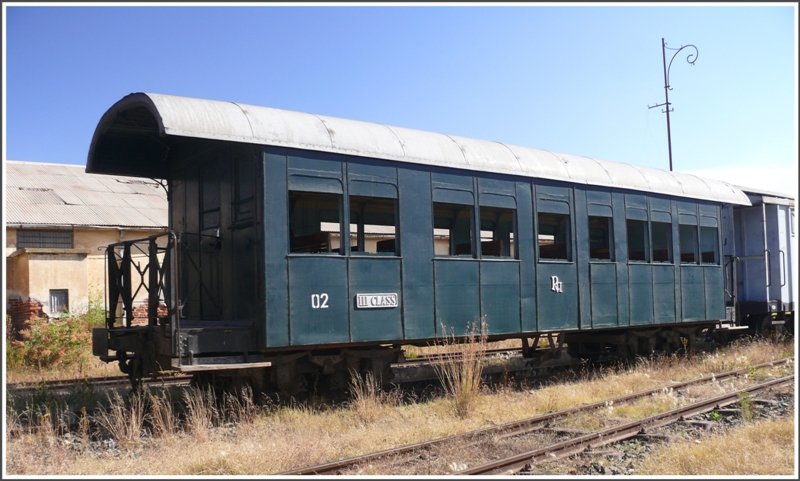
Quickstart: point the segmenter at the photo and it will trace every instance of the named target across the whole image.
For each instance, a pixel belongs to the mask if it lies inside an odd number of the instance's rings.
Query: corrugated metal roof
[[[31,162],[7,161],[6,166],[6,196],[7,214],[6,225],[90,226],[160,228],[166,226],[168,221],[168,207],[165,192],[161,186],[149,179],[91,174],[86,173],[83,165],[55,164]]]
[[[740,189],[721,181],[700,178],[693,175],[546,151],[537,149],[378,124],[243,104],[149,93],[128,95],[114,105],[101,120],[92,142],[87,171],[110,169],[108,164],[98,168],[91,154],[120,114],[127,110],[147,108],[162,135],[182,136],[291,147],[437,166],[540,178],[710,200],[719,202],[750,205],[748,198]],[[112,164],[115,159],[103,159]]]

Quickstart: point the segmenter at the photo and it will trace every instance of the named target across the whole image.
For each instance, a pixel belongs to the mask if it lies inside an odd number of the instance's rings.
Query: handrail
[[[148,325],[154,326],[163,318],[174,318],[174,311],[176,304],[174,297],[176,293],[171,284],[171,277],[174,272],[173,260],[175,257],[173,251],[177,246],[175,233],[170,231],[161,234],[109,244],[106,248],[108,308],[106,324],[109,329],[114,328],[118,319],[122,321],[125,327],[131,327],[135,314],[136,308],[134,304],[142,291],[146,294],[147,314]],[[166,307],[166,316],[161,310]],[[164,277],[172,271],[170,278]],[[117,314],[120,307],[123,313]],[[145,262],[139,261],[146,258]]]

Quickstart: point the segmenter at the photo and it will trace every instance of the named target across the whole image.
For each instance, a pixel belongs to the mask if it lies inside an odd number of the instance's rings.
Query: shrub
[[[21,340],[12,340],[7,343],[6,361],[9,368],[22,367],[50,368],[57,365],[64,366],[83,366],[88,363],[91,351],[91,334],[84,321],[76,317],[68,317],[50,322],[44,318],[31,321],[29,328],[20,332]]]
[[[104,302],[102,293],[94,292],[90,296],[87,312],[83,317],[90,332],[92,328],[99,327],[105,327],[106,319],[106,315]]]

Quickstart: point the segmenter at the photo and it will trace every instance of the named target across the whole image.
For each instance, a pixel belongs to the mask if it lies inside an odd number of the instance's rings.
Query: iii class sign
[[[362,309],[379,308],[396,308],[399,304],[397,293],[358,293],[356,296],[356,308]]]

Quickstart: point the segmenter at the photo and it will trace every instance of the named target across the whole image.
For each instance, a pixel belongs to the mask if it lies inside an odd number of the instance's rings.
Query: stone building
[[[85,312],[91,300],[103,302],[105,287],[105,246],[116,242],[146,237],[164,231],[169,219],[165,189],[154,180],[84,173],[84,165],[52,164],[33,162],[7,161],[5,165],[5,237],[6,313],[11,316],[13,326],[19,330],[31,317],[55,317],[66,311],[78,313]]]

